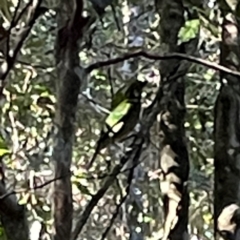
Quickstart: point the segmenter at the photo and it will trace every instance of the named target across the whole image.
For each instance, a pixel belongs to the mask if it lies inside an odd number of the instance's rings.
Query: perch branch
[[[161,55],[150,53],[143,51],[137,51],[137,52],[126,54],[123,55],[115,58],[104,61],[100,61],[92,64],[87,67],[85,71],[89,73],[95,69],[119,63],[129,59],[138,57],[142,57],[153,60],[169,60],[174,59],[185,60],[208,67],[217,71],[223,72],[237,77],[240,77],[240,72],[236,71],[234,71],[228,68],[218,64],[199,58],[185,54],[179,53],[170,53]]]

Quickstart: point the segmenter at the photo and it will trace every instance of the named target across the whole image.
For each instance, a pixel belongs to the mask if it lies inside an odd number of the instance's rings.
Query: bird
[[[100,137],[96,145],[95,151],[92,157],[87,166],[87,170],[89,170],[94,162],[96,157],[101,150],[105,148],[110,144],[122,139],[130,133],[134,128],[138,121],[141,108],[141,100],[142,90],[147,83],[147,82],[140,81],[136,80],[130,85],[125,92],[118,91],[113,99],[112,104],[112,110],[106,118],[104,125],[100,134]],[[124,88],[120,89],[123,90]]]

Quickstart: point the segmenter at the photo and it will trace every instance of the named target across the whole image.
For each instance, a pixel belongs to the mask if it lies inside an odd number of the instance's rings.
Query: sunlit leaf
[[[10,153],[10,151],[7,146],[7,144],[3,138],[4,137],[0,136],[0,156],[2,156],[8,153]]]
[[[199,31],[200,23],[199,19],[195,19],[187,21],[186,20],[185,24],[180,30],[178,35],[179,37],[183,42],[188,41],[191,39],[195,38],[197,35]]]

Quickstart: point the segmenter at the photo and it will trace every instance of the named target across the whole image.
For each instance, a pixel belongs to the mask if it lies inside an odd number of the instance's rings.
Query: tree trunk
[[[183,75],[185,75],[189,66],[186,62],[178,60],[162,61],[160,67],[161,79],[161,83],[163,87],[163,97],[161,101],[160,124],[161,152],[160,150],[160,166],[162,171],[161,178],[161,190],[163,195],[164,209],[165,214],[164,233],[162,240],[183,240],[187,239],[188,212],[189,202],[189,197],[186,182],[188,181],[189,167],[188,153],[185,141],[184,119],[185,113],[185,106],[184,99],[185,89]],[[177,0],[175,1],[156,1],[157,6],[161,19],[160,25],[161,45],[166,52],[181,52],[193,54],[196,50],[198,39],[193,39],[188,43],[178,46],[177,44],[179,31],[184,23],[184,8],[181,1]]]
[[[8,240],[16,240],[29,239],[28,237],[29,233],[28,224],[26,216],[25,206],[17,204],[17,200],[15,195],[11,195],[5,198],[3,197],[0,201],[0,211],[1,221],[5,231]],[[0,187],[0,196],[3,196],[8,193],[6,192],[5,187],[2,181],[1,180]]]
[[[222,84],[218,98],[215,107],[215,127],[214,131],[215,145],[215,186],[214,199],[215,197],[214,208],[215,237],[217,237],[217,231],[225,239],[235,240],[240,239],[239,216],[239,207],[240,197],[239,193],[240,183],[239,157],[240,149],[240,117],[239,113],[240,109],[240,89],[239,78],[223,74],[220,75]],[[239,33],[238,31],[239,25],[234,16],[229,14],[224,16],[224,20],[222,26],[222,37],[220,63],[228,68],[239,71],[240,63],[240,50]]]
[[[53,160],[55,169],[55,178],[61,178],[54,182],[53,204],[54,224],[54,240],[70,239],[72,226],[72,216],[73,212],[72,199],[72,192],[70,168],[72,159],[72,150],[75,132],[74,128],[76,112],[77,108],[78,96],[80,90],[81,80],[74,70],[79,67],[79,61],[78,52],[79,54],[78,40],[82,37],[83,29],[87,21],[82,15],[83,5],[82,0],[78,1],[74,0],[73,1],[65,0],[59,2],[59,10],[57,19],[58,29],[56,44],[56,57],[57,77],[56,81],[57,95],[56,113],[55,122],[57,130],[55,141],[53,156]]]

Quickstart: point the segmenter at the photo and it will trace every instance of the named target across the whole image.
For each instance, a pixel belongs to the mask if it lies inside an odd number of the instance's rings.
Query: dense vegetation
[[[240,4],[233,1],[198,1],[190,0],[154,1],[120,0],[116,1],[78,0],[47,1],[35,0],[0,0],[0,92],[1,107],[0,148],[0,214],[1,218],[0,239],[26,239],[30,230],[30,240],[37,239],[159,239],[184,240],[187,232],[194,239],[214,239],[214,222],[227,204],[238,203],[239,170],[237,166],[239,146],[238,130],[239,100],[238,86],[240,53],[238,26]],[[106,131],[105,117],[123,100],[129,99],[137,88],[136,81],[147,83],[139,92],[139,113],[136,103],[128,116],[120,123],[128,128],[121,140],[117,138],[98,153],[91,168],[87,167],[95,151],[102,130]],[[227,239],[237,239],[237,228],[230,220],[224,226],[220,224],[218,228]],[[116,122],[116,116],[127,110],[122,104],[107,121]],[[214,155],[215,160],[216,177],[214,182]],[[237,204],[232,214],[238,210]]]

